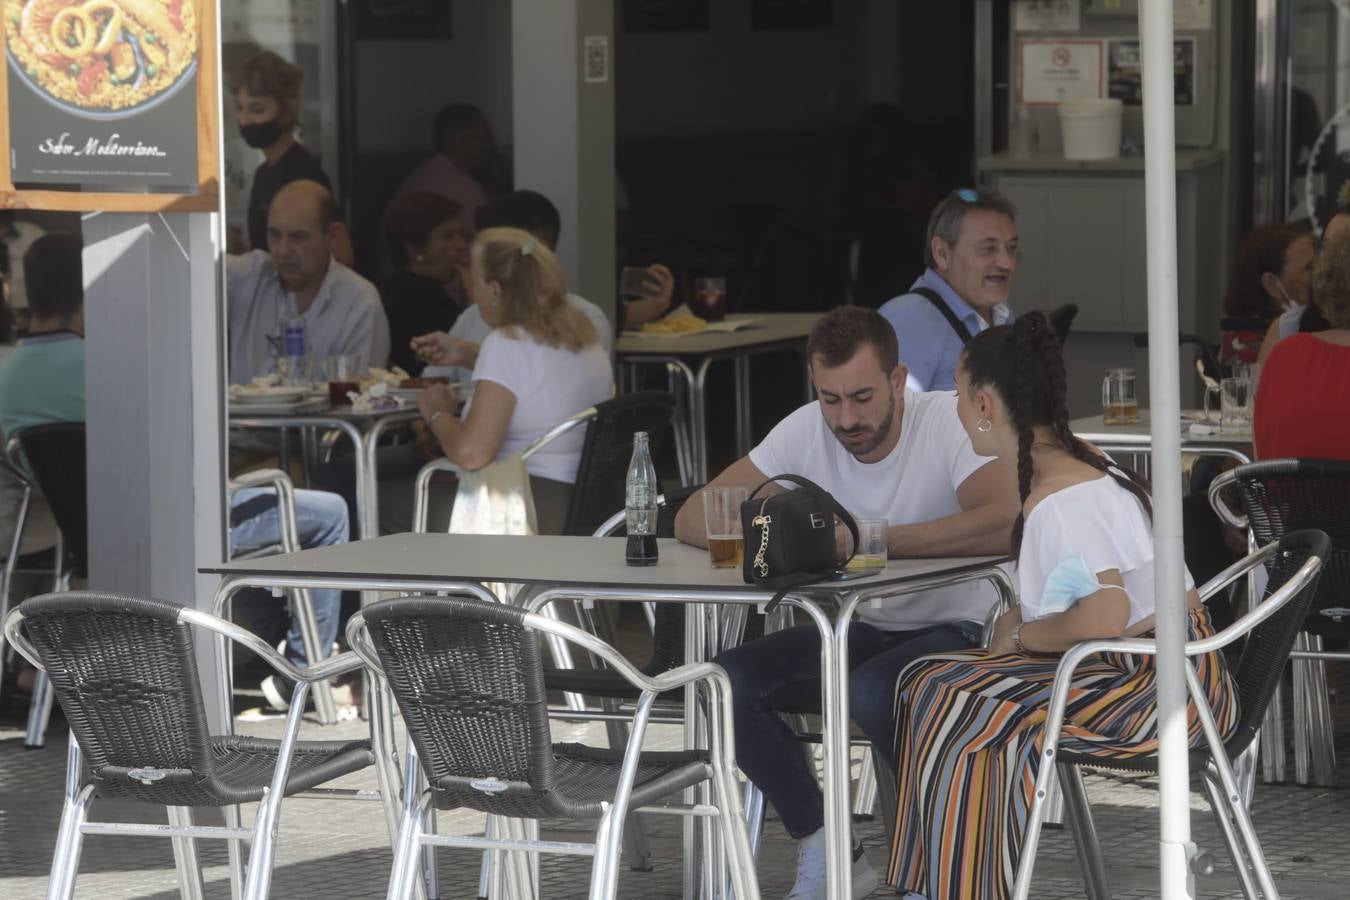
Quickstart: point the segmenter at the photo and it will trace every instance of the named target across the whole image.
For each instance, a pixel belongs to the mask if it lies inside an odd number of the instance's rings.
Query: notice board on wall
[[[0,202],[7,206],[87,210],[215,209],[218,189],[215,118],[217,114],[215,0],[0,0],[6,59],[0,70],[0,92],[6,107],[0,118],[0,141],[7,163],[0,178]]]

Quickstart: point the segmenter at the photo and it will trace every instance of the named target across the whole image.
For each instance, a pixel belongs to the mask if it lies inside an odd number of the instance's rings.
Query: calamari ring
[[[116,0],[88,0],[81,8],[89,17],[96,30],[97,24],[92,17],[102,11],[110,14],[102,35],[91,51],[95,54],[103,54],[108,53],[121,37],[124,13]]]
[[[50,29],[50,37],[56,50],[62,55],[71,59],[78,59],[88,56],[93,52],[96,40],[96,28],[91,16],[83,7],[68,7],[59,11],[53,18]],[[80,39],[78,45],[69,46],[65,36],[78,33],[69,29],[65,26],[78,23]]]

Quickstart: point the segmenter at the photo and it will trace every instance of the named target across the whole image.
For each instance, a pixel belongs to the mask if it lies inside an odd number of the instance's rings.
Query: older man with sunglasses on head
[[[954,391],[956,363],[966,342],[978,332],[1013,319],[1006,300],[1018,265],[1018,237],[1013,206],[998,193],[961,189],[950,194],[937,205],[930,217],[924,254],[926,270],[908,292],[887,302],[879,310],[900,336],[902,363],[909,368],[909,388],[921,391]]]

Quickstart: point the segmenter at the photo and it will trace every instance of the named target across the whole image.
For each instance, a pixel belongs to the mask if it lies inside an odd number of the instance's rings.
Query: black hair
[[[34,316],[46,319],[68,319],[81,310],[83,303],[82,238],[77,235],[62,233],[50,233],[40,237],[31,244],[23,258],[25,281],[28,302]]]
[[[409,266],[408,246],[425,244],[433,230],[442,224],[460,218],[462,210],[458,203],[442,195],[426,191],[414,191],[397,197],[391,204],[385,216],[384,236],[388,261],[394,269],[400,270]]]
[[[445,106],[435,115],[432,126],[432,144],[435,151],[446,154],[453,139],[475,120],[483,117],[478,107],[467,103],[458,103]]]
[[[1151,518],[1152,510],[1149,482],[1135,472],[1117,465],[1074,435],[1070,429],[1067,402],[1067,378],[1059,340],[1044,313],[1035,310],[1018,317],[1012,324],[992,327],[976,335],[966,346],[961,361],[972,389],[988,386],[997,392],[1007,407],[1011,423],[1018,433],[1018,455],[1017,464],[1019,495],[1023,507],[1030,493],[1033,472],[1032,453],[1035,427],[1050,426],[1057,443],[1075,458],[1112,477],[1136,497]],[[1019,555],[1024,526],[1024,513],[1020,511],[1011,535],[1012,556]]]
[[[556,206],[546,197],[538,192],[527,190],[517,190],[491,200],[477,209],[475,217],[475,225],[478,231],[499,227],[518,228],[529,232],[555,250],[561,230],[561,218]]]

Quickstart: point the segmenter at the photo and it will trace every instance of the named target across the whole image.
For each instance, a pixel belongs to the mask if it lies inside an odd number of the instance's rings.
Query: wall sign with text
[[[47,189],[103,192],[196,194],[201,186],[199,82],[203,77],[203,43],[215,40],[213,22],[203,21],[204,9],[214,16],[212,4],[197,0],[0,0],[6,57],[5,71],[10,183],[20,189]]]

